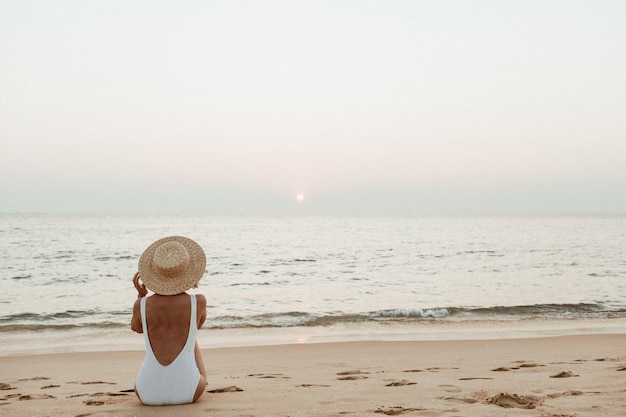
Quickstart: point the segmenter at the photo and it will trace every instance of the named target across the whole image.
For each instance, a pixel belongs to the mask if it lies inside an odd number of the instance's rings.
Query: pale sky
[[[50,1],[2,0],[0,12],[0,212],[329,212],[362,213],[512,212],[626,212],[626,0],[364,1],[235,1]]]

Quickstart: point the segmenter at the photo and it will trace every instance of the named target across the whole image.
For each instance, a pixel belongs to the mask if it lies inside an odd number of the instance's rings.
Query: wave
[[[260,314],[246,316],[230,315],[207,317],[205,327],[211,329],[292,327],[325,327],[344,324],[375,323],[391,324],[398,323],[453,321],[506,321],[540,319],[582,319],[605,318],[626,318],[626,307],[611,307],[602,304],[582,303],[579,304],[546,304],[511,306],[473,307],[452,307],[423,309],[419,308],[406,308],[379,310],[359,313],[332,312],[324,313],[316,313],[296,311]],[[0,332],[12,331],[67,330],[90,327],[108,329],[129,327],[131,310],[102,312],[97,310],[69,310],[50,314],[25,313],[0,316]]]
[[[69,310],[65,311],[48,314],[28,313],[21,313],[3,316],[0,317],[0,324],[19,321],[30,322],[39,322],[52,321],[62,319],[80,319],[101,314],[101,313],[95,310]]]
[[[87,323],[77,323],[73,324],[69,323],[62,324],[42,323],[4,324],[0,325],[0,332],[27,332],[50,331],[54,331],[75,330],[91,328],[96,329],[118,329],[129,328],[129,323],[123,323],[113,322],[105,321],[107,322]]]
[[[478,307],[474,308],[451,308],[451,314],[456,317],[475,317],[507,319],[542,318],[574,318],[597,317],[604,316],[608,317],[612,314],[626,313],[626,309],[611,309],[601,304],[587,303],[580,303],[576,304],[541,304],[531,305],[509,306]]]
[[[292,312],[270,313],[246,317],[232,316],[222,316],[207,320],[209,328],[252,328],[275,327],[324,326],[339,324],[374,322],[389,323],[403,323],[446,320],[451,321],[490,321],[544,319],[576,319],[599,318],[613,318],[626,317],[626,308],[608,308],[600,304],[582,304],[546,304],[519,306],[502,306],[469,308],[465,307],[454,307],[423,309],[418,308],[406,309],[392,309],[358,313],[343,313],[339,312],[323,314],[313,314],[305,312]]]
[[[22,274],[20,275],[19,275],[11,277],[11,279],[16,280],[20,280],[33,278],[33,275],[31,274]]]
[[[96,310],[68,310],[65,311],[47,314],[31,313],[29,312],[0,316],[0,332],[21,331],[60,330],[69,330],[89,327],[100,328],[105,328],[128,327],[130,320],[130,311],[113,311],[103,312]]]

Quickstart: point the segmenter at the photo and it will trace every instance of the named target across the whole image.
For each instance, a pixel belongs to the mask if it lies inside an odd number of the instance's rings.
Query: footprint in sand
[[[352,375],[365,374],[369,374],[369,372],[367,372],[359,370],[352,370],[348,371],[345,371],[339,372],[336,374],[342,376],[347,375]]]
[[[123,390],[116,392],[112,392],[102,393],[102,392],[90,394],[91,393],[85,393],[73,394],[66,397],[67,398],[73,398],[89,396],[93,397],[96,396],[101,396],[106,395],[112,397],[116,397],[125,396],[135,392],[134,389],[126,389],[128,390]]]
[[[385,385],[385,386],[390,387],[397,387],[411,385],[415,385],[418,383],[406,380],[401,380],[399,381],[395,381]]]
[[[269,379],[280,378],[285,379],[289,379],[291,378],[282,374],[249,374],[248,377],[255,377],[261,379]]]
[[[541,365],[534,363],[522,363],[518,366],[521,368],[532,368],[541,366],[545,366],[546,365]]]
[[[73,394],[66,397],[67,398],[74,398],[87,396],[91,395],[87,393],[82,393],[80,394]]]
[[[549,364],[556,365],[577,365],[580,363],[577,361],[554,361],[556,362],[552,362]]]
[[[564,378],[577,377],[580,375],[576,375],[574,374],[570,371],[563,371],[549,377],[552,378]]]
[[[84,382],[74,382],[83,385],[94,385],[101,384],[110,385],[114,385],[118,384],[114,382],[98,381],[88,381]]]
[[[540,402],[538,398],[530,396],[522,396],[515,394],[504,393],[500,393],[492,397],[487,400],[487,403],[497,405],[504,408],[534,409],[539,402]]]
[[[206,391],[209,393],[224,393],[237,392],[241,392],[244,390],[243,389],[236,386],[229,386],[227,387],[210,390]]]
[[[330,387],[330,385],[320,384],[301,384],[296,386],[297,387],[302,387],[306,388],[311,387]]]
[[[45,377],[34,377],[32,378],[19,379],[18,381],[20,382],[29,381],[45,380],[49,380],[51,378]]]
[[[555,393],[547,395],[546,398],[551,399],[553,399],[566,396],[579,396],[583,395],[583,392],[578,390],[571,390],[559,393]]]
[[[348,375],[350,376],[341,377],[337,378],[337,380],[344,381],[352,381],[357,380],[366,379],[369,377],[362,375]]]
[[[478,402],[478,400],[474,398],[466,397],[456,397],[453,396],[449,397],[442,398],[446,401],[458,403],[469,404],[473,404]]]
[[[400,406],[393,406],[389,407],[380,407],[373,412],[375,413],[389,415],[399,415],[404,413],[423,410],[424,409],[414,408],[407,408]]]
[[[337,373],[338,377],[339,376],[338,380],[346,381],[353,380],[367,379],[368,377],[364,375],[366,375],[370,373],[359,370],[352,370],[350,371],[346,371]]]
[[[89,396],[97,399],[90,399],[82,401],[86,405],[95,406],[99,406],[107,404],[113,404],[120,403],[125,401],[125,399],[117,397],[125,397],[130,394],[119,392],[100,392],[98,393],[90,394]]]
[[[57,397],[47,394],[39,394],[35,395],[23,395],[18,397],[17,399],[21,401],[28,400],[50,399],[54,399]]]
[[[4,383],[0,383],[0,390],[12,390],[17,389],[16,387],[12,387],[10,384]]]

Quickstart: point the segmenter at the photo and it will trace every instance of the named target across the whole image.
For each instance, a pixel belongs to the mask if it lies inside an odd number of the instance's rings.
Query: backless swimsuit
[[[159,363],[154,354],[150,343],[146,317],[146,297],[142,297],[140,309],[146,350],[146,355],[136,379],[136,388],[142,403],[149,405],[164,405],[192,403],[200,378],[200,373],[195,358],[195,347],[197,331],[196,306],[196,295],[190,294],[191,311],[188,335],[186,342],[182,350],[173,362],[165,366]]]

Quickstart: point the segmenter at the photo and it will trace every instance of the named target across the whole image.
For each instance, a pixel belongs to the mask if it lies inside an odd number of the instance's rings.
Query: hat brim
[[[149,246],[142,254],[139,261],[138,270],[143,284],[150,290],[157,294],[164,295],[174,295],[182,293],[196,286],[205,273],[206,267],[206,256],[203,249],[193,240],[180,236],[170,236],[158,240]],[[158,247],[164,243],[173,241],[177,242],[184,246],[189,255],[189,264],[187,269],[175,280],[162,276],[152,265],[154,254]]]

